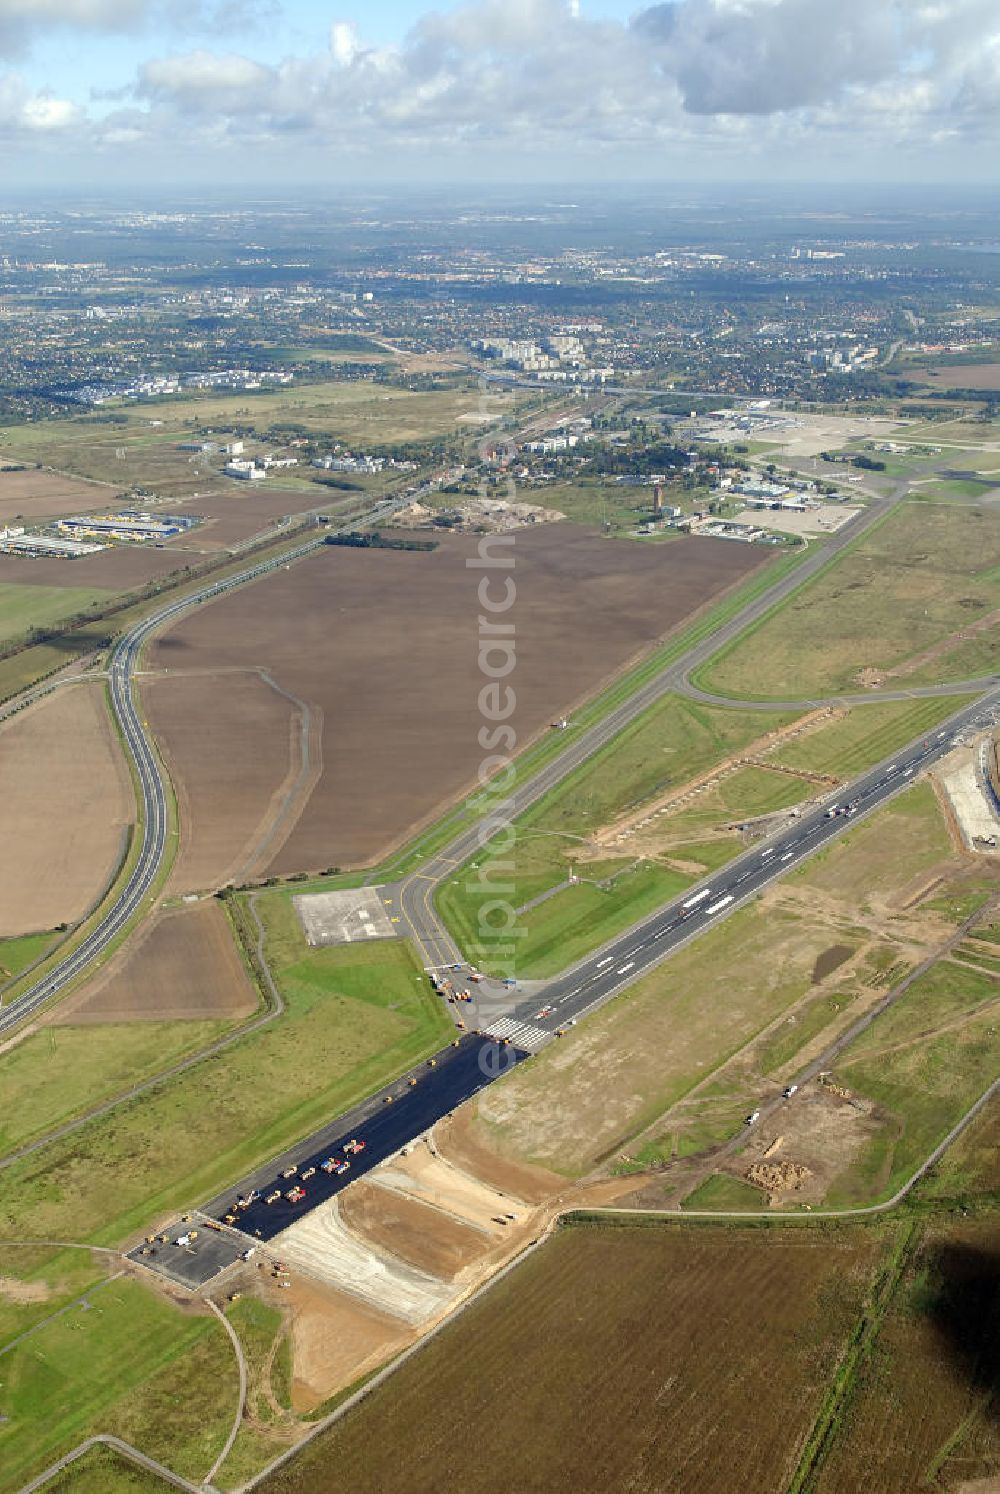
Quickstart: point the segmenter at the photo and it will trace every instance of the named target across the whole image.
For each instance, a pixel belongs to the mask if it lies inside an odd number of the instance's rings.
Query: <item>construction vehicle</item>
[[[409,1087],[414,1087],[418,1084],[416,1078],[411,1077],[408,1082]]]
[[[317,1170],[315,1166],[311,1166],[306,1168],[301,1175],[302,1180],[305,1181],[314,1176]]]
[[[215,1231],[220,1232],[222,1227],[220,1223],[214,1220],[208,1220],[206,1223],[206,1227]]]
[[[354,1155],[363,1151],[366,1145],[364,1141],[354,1138],[344,1144],[343,1150],[346,1156]]]
[[[383,1103],[387,1105],[393,1103],[393,1095],[388,1095],[384,1097]]]
[[[301,1185],[295,1184],[285,1195],[286,1200],[292,1204],[296,1204],[302,1200],[306,1195],[306,1190]]]
[[[434,1058],[431,1058],[428,1062],[428,1067],[435,1067],[438,1061]]]
[[[265,1201],[266,1205],[271,1205],[280,1199],[281,1195],[280,1190],[274,1190],[266,1196]]]
[[[339,1165],[340,1159],[334,1155],[324,1160],[321,1165],[321,1170],[328,1174],[333,1174]]]
[[[342,1175],[350,1169],[350,1162],[345,1159],[338,1163],[334,1170],[336,1175]]]
[[[246,1196],[242,1196],[237,1199],[237,1209],[244,1210],[248,1208],[259,1199],[260,1195],[259,1190],[252,1188]]]
[[[148,1235],[145,1237],[145,1241],[148,1245],[154,1243],[156,1237],[153,1235]]]
[[[293,1164],[282,1171],[281,1175],[283,1179],[287,1179],[296,1175],[298,1171],[298,1167],[297,1164]]]
[[[224,1223],[230,1226],[234,1225],[236,1221],[236,1215],[231,1213],[224,1216]]]

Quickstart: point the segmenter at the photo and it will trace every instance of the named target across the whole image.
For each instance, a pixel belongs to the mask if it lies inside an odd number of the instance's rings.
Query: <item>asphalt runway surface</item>
[[[915,782],[918,775],[951,750],[957,737],[1000,719],[1000,688],[962,709],[929,734],[840,789],[823,805],[789,821],[789,827],[687,890],[673,902],[547,983],[539,984],[529,1000],[519,999],[502,1014],[492,1001],[488,1013],[473,1001],[470,1020],[479,1028],[539,1047],[541,1033],[555,1034],[630,985],[677,950],[824,847]]]
[[[529,1056],[524,1050],[469,1034],[435,1056],[434,1061],[415,1068],[348,1113],[341,1116],[196,1210],[193,1224],[177,1219],[165,1231],[169,1242],[131,1250],[128,1258],[193,1290],[202,1287],[249,1247],[266,1243],[421,1136],[439,1120]],[[348,1158],[351,1168],[341,1175],[324,1173],[320,1164],[329,1156],[345,1159],[344,1144],[353,1139],[364,1141],[364,1150]],[[219,1232],[207,1227],[205,1221],[223,1222],[228,1214],[235,1214],[236,1224]],[[298,1204],[289,1203],[284,1195],[298,1184],[305,1189],[305,1196]],[[194,1227],[199,1234],[189,1246],[177,1246],[174,1242]],[[237,1198],[259,1195],[247,1209],[236,1208]],[[281,1198],[269,1206],[263,1201],[273,1191],[280,1191]],[[302,1182],[302,1174],[313,1166],[316,1172]],[[295,1174],[286,1178],[281,1174],[294,1166]]]

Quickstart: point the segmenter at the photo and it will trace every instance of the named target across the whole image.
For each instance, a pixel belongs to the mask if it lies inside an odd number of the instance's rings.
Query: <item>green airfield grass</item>
[[[36,1294],[35,1300],[19,1300],[13,1295],[0,1291],[0,1347],[46,1318],[109,1275],[108,1257],[85,1250],[66,1249],[53,1253],[52,1247],[44,1245],[0,1245],[0,1276],[20,1285],[25,1285]]]
[[[968,701],[968,696],[944,696],[921,699],[868,704],[851,708],[844,717],[786,744],[781,744],[770,754],[771,760],[789,767],[847,778],[856,776],[875,765],[925,732],[929,732]]]
[[[501,895],[518,908],[577,873],[582,879],[618,877],[607,891],[582,881],[519,916],[518,972],[524,976],[554,972],[675,895],[695,876],[646,862],[633,872],[634,856],[610,853],[602,864],[573,857],[588,836],[626,811],[691,778],[763,734],[795,718],[793,713],[767,714],[707,706],[671,695],[653,706],[514,823],[518,839],[513,852],[484,852],[458,870],[438,895],[439,910],[461,946],[471,949],[480,942],[480,909],[495,897],[488,884],[512,888]],[[676,852],[697,859],[704,831],[698,825],[689,844]],[[765,774],[768,792],[785,790],[778,775]],[[747,781],[747,792],[760,794],[763,786]],[[490,968],[488,955],[482,955],[483,969]]]
[[[28,1142],[87,1109],[128,1090],[177,1061],[210,1045],[239,1024],[216,1021],[188,1021],[168,1023],[142,1022],[48,1027],[25,1038],[0,1059],[5,1104],[0,1115],[0,1156]]]
[[[92,605],[109,599],[115,593],[103,588],[40,586],[15,582],[1,582],[0,587],[0,641],[18,640],[35,628],[45,628],[71,617]],[[71,575],[72,561],[67,561],[67,570]],[[24,560],[24,565],[30,568],[31,560]]]
[[[0,940],[0,986],[5,980],[15,977],[30,966],[46,952],[58,936],[55,931],[23,935],[19,937]]]
[[[7,1420],[0,1424],[0,1490],[12,1491],[95,1431],[110,1432],[129,1440],[138,1439],[143,1451],[190,1475],[203,1477],[223,1442],[235,1410],[238,1380],[231,1346],[214,1318],[185,1312],[139,1283],[122,1278],[93,1291],[87,1302],[42,1325],[3,1357],[0,1407]]]
[[[922,653],[1000,606],[1000,512],[968,505],[958,507],[904,503],[835,562],[830,569],[800,589],[761,622],[696,672],[697,683],[711,691],[751,699],[792,698],[857,689],[859,674],[865,668],[887,669]],[[962,646],[905,676],[906,683],[936,682],[971,675],[998,645],[987,637]]]
[[[763,1204],[763,1195],[755,1186],[726,1174],[716,1173],[709,1177],[684,1200],[681,1206],[686,1212],[702,1210],[712,1212],[745,1211],[759,1211]]]
[[[309,951],[300,935],[297,947],[274,970],[288,1004],[287,1014],[232,1044],[224,1060],[207,1059],[6,1168],[0,1210],[0,1238],[70,1239],[115,1245],[159,1214],[198,1204],[263,1159],[278,1152],[438,1048],[453,1028],[424,981],[412,949],[402,942]],[[282,907],[294,918],[287,899],[277,893],[264,918],[280,922]],[[192,1117],[197,1119],[198,1147],[191,1148]]]
[[[943,960],[924,975],[839,1057],[833,1071],[836,1081],[857,1094],[878,1102],[881,1126],[847,1174],[834,1182],[826,1201],[829,1207],[849,1207],[891,1197],[997,1076],[1000,986],[996,980]]]

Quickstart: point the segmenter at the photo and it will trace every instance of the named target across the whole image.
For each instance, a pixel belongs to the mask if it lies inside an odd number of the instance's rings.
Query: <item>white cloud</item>
[[[1000,21],[994,0],[683,0],[650,5],[627,24],[590,18],[575,0],[469,0],[424,14],[396,46],[375,48],[352,20],[334,19],[325,48],[313,55],[275,54],[263,63],[240,50],[200,46],[147,60],[119,97],[130,104],[88,124],[90,142],[192,150],[257,151],[306,148],[350,160],[380,154],[431,162],[451,152],[507,152],[510,161],[604,155],[656,164],[723,159],[752,171],[754,158],[783,159],[789,151],[851,154],[871,161],[881,150],[920,149],[930,140],[956,150],[963,139],[988,140],[1000,129]],[[123,26],[161,0],[0,0],[0,26],[42,13],[78,25]],[[201,0],[187,0],[187,14],[205,15]]]
[[[330,52],[337,65],[343,67],[349,67],[355,60],[361,50],[356,28],[353,22],[337,21],[330,28]]]

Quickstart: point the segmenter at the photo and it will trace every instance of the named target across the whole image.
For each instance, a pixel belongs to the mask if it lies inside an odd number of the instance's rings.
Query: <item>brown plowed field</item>
[[[145,680],[142,693],[149,723],[162,747],[177,792],[180,824],[180,852],[171,880],[171,890],[185,892],[217,886],[229,880],[245,880],[255,866],[254,851],[281,815],[285,794],[292,789],[302,764],[300,710],[255,671],[181,675]],[[169,657],[169,642],[157,659]]]
[[[630,1229],[590,1227],[563,1229],[456,1319],[346,1416],[260,1486],[264,1494],[426,1494],[442,1488],[467,1494],[505,1494],[509,1491],[669,1491],[674,1494],[720,1494],[737,1489],[767,1494],[787,1488],[857,1313],[878,1252],[873,1235],[858,1230],[826,1235],[662,1226]]]
[[[33,559],[9,555],[0,555],[0,582],[18,582],[28,585],[105,588],[110,592],[127,591],[199,561],[197,556],[167,549],[121,546],[73,560],[54,558]]]
[[[248,484],[233,482],[231,490],[185,501],[177,506],[177,513],[201,516],[205,522],[172,542],[175,549],[178,545],[210,552],[235,545],[273,527],[281,517],[305,512],[313,508],[334,506],[322,488],[285,491],[271,489],[265,484],[266,491],[250,489]]]
[[[116,491],[107,486],[32,468],[26,471],[0,470],[0,523],[22,518],[29,521],[90,511],[96,506],[112,503]]]
[[[251,1014],[257,1006],[257,996],[241,961],[223,909],[211,899],[160,914],[120,950],[107,969],[57,1008],[53,1020],[60,1025],[106,1022],[229,1019]]]
[[[472,786],[481,760],[479,690],[487,681],[478,669],[478,583],[482,572],[465,567],[478,550],[475,537],[448,536],[433,553],[352,550],[332,547],[196,612],[156,643],[150,656],[154,667],[183,672],[264,666],[283,688],[323,712],[323,776],[283,846],[275,841],[267,871],[279,873],[373,864]],[[586,698],[698,609],[768,560],[765,551],[693,537],[658,547],[608,540],[577,526],[562,524],[520,532],[515,542],[517,602],[502,618],[516,629],[516,711],[512,718],[521,746]],[[226,683],[203,683],[203,723],[191,723],[190,710],[159,717],[163,739],[192,805],[207,802],[203,779],[219,777],[210,755],[226,763],[239,757],[243,725],[218,714]],[[274,786],[251,762],[246,772],[232,771],[210,803],[208,837],[250,801],[261,815]],[[504,595],[495,571],[492,597]],[[270,751],[255,731],[256,751]]]
[[[363,1181],[343,1193],[340,1202],[341,1219],[356,1236],[396,1255],[417,1268],[450,1281],[494,1246],[490,1238],[438,1209],[390,1190]]]
[[[125,829],[135,815],[132,787],[106,713],[103,686],[97,683],[66,686],[0,725],[0,801],[4,805],[0,841],[0,936],[10,936],[52,928],[64,921],[72,923],[84,915],[106,887],[123,851]]]
[[[925,371],[928,378],[946,388],[992,391],[1000,389],[1000,363],[969,364],[946,363],[936,366],[929,366]]]

